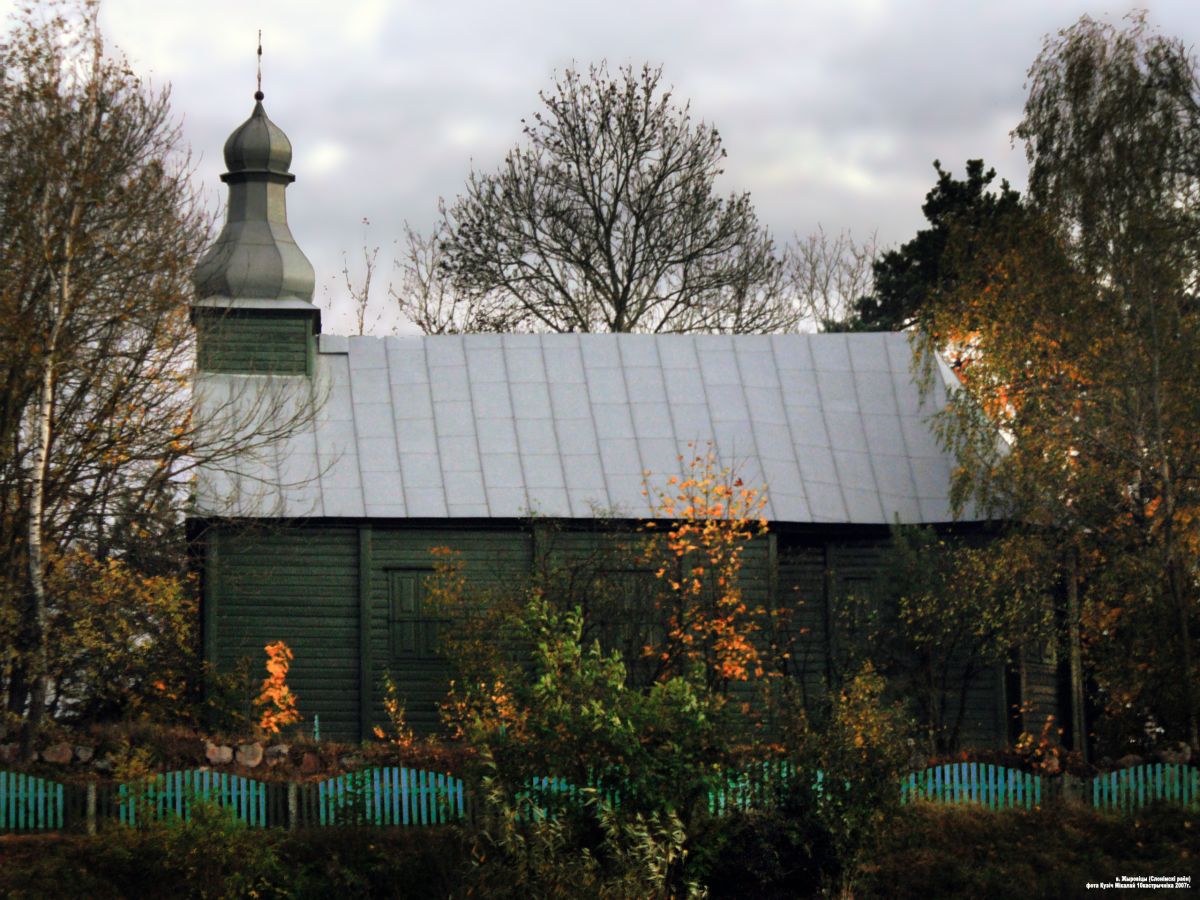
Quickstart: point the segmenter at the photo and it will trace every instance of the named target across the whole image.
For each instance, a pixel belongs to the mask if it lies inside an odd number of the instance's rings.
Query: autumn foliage
[[[48,583],[56,602],[50,621],[49,670],[54,688],[49,698],[50,712],[99,721],[131,713],[151,713],[169,720],[186,719],[197,660],[197,596],[194,576],[144,574],[124,559],[101,559],[80,548],[51,555]]]
[[[767,523],[762,514],[767,498],[762,490],[745,486],[729,466],[720,466],[711,447],[691,457],[685,475],[668,477],[666,488],[645,487],[644,494],[652,498],[656,515],[664,521],[648,521],[646,528],[652,535],[645,558],[656,566],[655,574],[662,588],[657,599],[664,630],[662,642],[646,646],[644,652],[657,659],[659,677],[682,673],[694,664],[702,667],[710,687],[726,687],[730,681],[743,681],[763,675],[764,665],[753,635],[761,629],[765,608],[746,602],[739,580],[744,551],[749,541],[766,533]]]
[[[267,678],[263,680],[259,694],[255,701],[255,707],[261,711],[258,726],[265,734],[277,734],[285,727],[300,721],[301,717],[297,708],[298,699],[287,684],[286,679],[294,654],[284,641],[280,640],[265,644]]]
[[[1015,135],[1025,141],[1031,168],[1026,204],[986,231],[958,222],[946,251],[953,278],[934,296],[918,342],[949,357],[960,381],[938,426],[945,443],[959,458],[955,496],[1002,520],[1020,523],[1057,553],[1077,603],[1069,626],[1081,635],[1074,642],[1105,720],[1095,729],[1116,756],[1132,745],[1151,749],[1160,738],[1185,740],[1200,751],[1200,700],[1196,644],[1200,553],[1200,319],[1195,276],[1200,269],[1200,212],[1195,175],[1200,154],[1197,59],[1182,43],[1159,36],[1136,14],[1121,28],[1086,18],[1049,40],[1030,72],[1030,96]]]

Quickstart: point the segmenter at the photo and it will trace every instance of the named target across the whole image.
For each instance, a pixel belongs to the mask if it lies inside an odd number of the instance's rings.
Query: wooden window
[[[437,644],[438,619],[430,615],[425,598],[425,581],[431,573],[427,568],[389,571],[389,622],[391,655],[393,659],[433,659],[438,657]]]

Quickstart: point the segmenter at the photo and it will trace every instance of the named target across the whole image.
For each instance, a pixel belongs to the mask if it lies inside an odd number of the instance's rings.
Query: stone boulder
[[[255,768],[263,761],[264,750],[262,744],[257,742],[238,745],[236,753],[236,758],[238,764],[247,768]]]
[[[58,765],[65,765],[70,763],[74,756],[74,751],[71,745],[65,742],[59,742],[46,747],[41,753],[41,758],[47,762]]]
[[[268,766],[273,767],[287,762],[290,750],[289,744],[276,744],[266,748],[265,753],[265,759]]]
[[[1168,764],[1190,764],[1192,757],[1192,749],[1188,743],[1181,741],[1165,747],[1156,754],[1160,762]]]
[[[309,751],[304,753],[302,759],[300,769],[301,774],[309,775],[317,773],[321,771],[322,767],[321,759],[317,753]]]
[[[233,751],[232,747],[225,745],[217,745],[209,741],[205,741],[205,756],[209,763],[215,765],[222,765],[229,764],[233,758]]]
[[[1117,767],[1124,768],[1134,767],[1142,765],[1144,761],[1142,757],[1135,754],[1127,754],[1116,761]]]
[[[81,763],[87,763],[91,761],[94,755],[94,748],[86,745],[75,745],[74,750],[75,758]]]

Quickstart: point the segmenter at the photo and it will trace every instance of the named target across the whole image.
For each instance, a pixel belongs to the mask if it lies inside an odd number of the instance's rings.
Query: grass
[[[898,900],[933,897],[1008,898],[1071,898],[1098,895],[1084,886],[1089,882],[1112,881],[1119,875],[1191,875],[1193,890],[1200,882],[1200,812],[1164,806],[1150,808],[1135,816],[1102,814],[1086,808],[1050,807],[1035,811],[997,811],[919,804],[905,809],[885,834],[879,851],[858,876],[856,897]]]
[[[0,896],[18,898],[54,896],[121,897],[356,897],[453,896],[464,889],[461,875],[470,855],[470,837],[451,827],[410,829],[330,828],[294,832],[246,829],[212,809],[192,823],[138,830],[113,827],[94,837],[62,835],[0,837]],[[903,810],[885,831],[877,849],[851,881],[855,900],[962,897],[974,899],[1095,897],[1083,887],[1090,881],[1112,881],[1118,875],[1192,875],[1194,889],[1200,882],[1200,812],[1160,806],[1129,817],[1101,814],[1085,808],[1058,807],[1026,812],[916,804]],[[710,823],[696,838],[707,846],[712,897],[799,897],[817,894],[819,876],[804,855],[827,852],[801,822],[778,814],[753,814]]]

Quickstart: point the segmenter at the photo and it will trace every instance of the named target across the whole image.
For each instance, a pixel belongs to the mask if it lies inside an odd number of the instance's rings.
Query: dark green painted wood
[[[312,315],[302,311],[292,313],[236,310],[203,310],[196,316],[198,367],[203,370],[226,373],[311,374],[315,340]]]
[[[528,575],[537,557],[576,561],[618,542],[636,541],[636,534],[561,529],[549,522],[535,533],[526,522],[488,528],[325,521],[237,531],[227,524],[217,526],[206,544],[205,655],[228,673],[245,657],[255,679],[260,679],[264,645],[271,640],[286,639],[296,656],[289,679],[307,723],[319,713],[323,734],[352,741],[371,736],[373,725],[386,722],[381,674],[388,671],[399,689],[409,724],[420,733],[439,727],[438,707],[448,683],[448,667],[432,642],[438,614],[423,609],[422,587],[433,570],[432,547],[447,547],[461,556],[469,582],[485,589],[513,584]],[[838,664],[839,638],[830,619],[840,598],[877,577],[886,546],[882,540],[791,541],[771,535],[746,546],[741,586],[748,604],[782,604],[797,609],[791,626],[795,653],[790,670],[815,702],[829,689],[830,669]],[[963,745],[992,746],[1005,741],[1002,727],[997,734],[996,678],[983,675],[969,693]],[[421,645],[397,650],[396,635],[405,627]],[[404,590],[408,590],[409,612],[400,614],[396,603]],[[604,578],[639,574],[612,571]]]
[[[214,528],[207,532],[204,542],[206,556],[203,574],[203,601],[204,605],[202,623],[203,657],[208,662],[215,663],[217,656],[217,632],[219,585],[221,566],[219,542],[219,529]]]
[[[769,609],[774,610],[779,608],[779,568],[778,535],[771,533],[766,536],[767,544],[767,590]]]
[[[370,525],[361,525],[358,530],[359,548],[358,571],[359,661],[359,740],[366,740],[372,735],[372,687],[373,683],[371,651],[371,613],[372,531]]]
[[[360,662],[359,535],[357,526],[309,527],[282,524],[274,528],[240,528],[221,526],[220,602],[217,611],[218,642],[213,659],[220,671],[233,672],[244,666],[252,687],[263,677],[264,645],[273,640],[285,639],[295,655],[287,680],[298,698],[298,709],[308,724],[319,714],[322,734],[340,740],[358,740],[362,723],[360,700]]]
[[[388,671],[397,687],[409,723],[419,734],[435,731],[440,725],[438,705],[444,699],[449,677],[449,668],[436,649],[411,647],[409,652],[396,652],[396,628],[408,628],[413,639],[436,631],[436,612],[429,610],[402,614],[393,611],[393,599],[402,584],[419,594],[433,570],[435,559],[430,549],[444,546],[460,556],[470,583],[486,590],[504,585],[527,576],[532,560],[532,539],[528,526],[515,525],[510,529],[464,529],[412,528],[375,526],[372,531],[371,656],[375,673]],[[384,722],[382,679],[377,677],[373,686],[372,715],[376,721]],[[416,606],[423,607],[424,597],[415,597]]]

